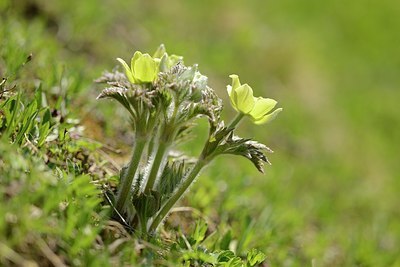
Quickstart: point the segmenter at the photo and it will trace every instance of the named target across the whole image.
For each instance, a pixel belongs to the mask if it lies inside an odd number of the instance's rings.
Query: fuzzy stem
[[[147,222],[146,218],[145,218],[141,216],[139,216],[139,222],[141,231],[140,229],[140,236],[143,237],[141,238],[146,237],[147,233],[147,225],[146,227]]]
[[[199,173],[202,168],[207,164],[207,161],[201,158],[197,161],[196,165],[192,168],[190,172],[184,180],[180,186],[166,202],[165,204],[158,213],[154,219],[149,229],[149,233],[155,231],[164,218],[169,212],[174,205],[181,197],[186,191],[192,183]]]
[[[240,113],[238,113],[235,118],[231,121],[227,128],[230,129],[236,127],[237,125],[241,120],[244,116],[246,114]]]
[[[121,213],[123,213],[126,202],[129,196],[130,190],[131,192],[132,183],[139,165],[141,158],[142,153],[146,144],[146,139],[137,139],[137,143],[135,145],[130,163],[126,174],[123,178],[122,183],[122,185],[119,192],[116,203],[116,209]]]
[[[157,151],[154,160],[152,163],[152,165],[148,180],[147,181],[146,186],[144,190],[145,193],[149,193],[153,188],[154,185],[159,171],[164,166],[161,166],[163,162],[163,160],[168,149],[168,145],[166,143],[162,142],[158,145]]]

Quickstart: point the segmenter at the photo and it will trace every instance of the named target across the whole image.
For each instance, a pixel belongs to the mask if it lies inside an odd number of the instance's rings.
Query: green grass
[[[98,1],[15,1],[3,0],[0,5],[0,76],[8,79],[1,87],[0,112],[0,265],[36,261],[40,266],[61,261],[68,265],[84,266],[119,265],[157,265],[173,266],[186,259],[195,264],[235,257],[226,250],[230,249],[243,259],[253,247],[266,254],[265,266],[400,266],[400,215],[398,207],[399,178],[398,149],[400,145],[400,113],[398,106],[400,77],[399,28],[399,4],[391,1],[342,3],[335,1],[230,1],[158,1],[154,2]],[[233,157],[219,159],[205,170],[180,205],[193,207],[170,215],[159,238],[142,243],[108,221],[109,209],[102,191],[114,187],[119,167],[125,163],[133,140],[125,130],[129,127],[121,110],[107,102],[96,102],[95,98],[101,89],[92,83],[103,71],[117,65],[116,57],[128,58],[135,50],[152,51],[163,42],[169,51],[184,55],[187,65],[198,63],[225,104],[224,116],[228,122],[234,115],[225,91],[231,73],[239,74],[243,81],[249,81],[256,94],[276,98],[284,110],[275,122],[259,128],[245,121],[238,131],[268,144],[276,152],[269,157],[273,165],[266,170],[266,175],[259,175],[246,160]],[[191,141],[183,150],[195,154],[201,142]],[[202,221],[209,222],[203,238]],[[201,123],[197,130],[201,136],[205,129]]]

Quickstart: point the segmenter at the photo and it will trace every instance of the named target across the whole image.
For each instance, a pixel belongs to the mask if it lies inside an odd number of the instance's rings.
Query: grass
[[[2,198],[0,208],[0,263],[6,265],[37,262],[41,266],[63,264],[78,266],[121,265],[157,265],[174,266],[185,261],[192,265],[227,260],[237,261],[254,248],[266,254],[265,266],[399,266],[400,227],[398,206],[399,176],[398,153],[400,130],[398,103],[400,78],[397,74],[399,70],[398,4],[388,1],[369,3],[354,1],[343,6],[336,1],[321,2],[309,0],[299,3],[292,1],[239,3],[235,1],[207,2],[188,1],[148,2],[104,2],[100,5],[95,0],[50,2],[40,0],[23,2],[3,0],[0,4],[0,76],[8,78],[0,90],[0,189]],[[251,83],[256,95],[269,96],[278,100],[285,110],[276,121],[262,128],[244,122],[240,131],[268,144],[275,152],[270,159],[273,164],[264,176],[259,175],[247,161],[237,158],[219,159],[204,172],[180,205],[188,208],[179,209],[170,216],[159,239],[143,242],[128,234],[124,228],[107,220],[110,211],[102,190],[115,187],[118,170],[127,160],[132,142],[122,111],[113,105],[94,101],[100,90],[93,82],[103,71],[117,65],[116,57],[128,58],[135,50],[152,51],[161,43],[165,43],[169,51],[186,56],[187,64],[198,63],[227,104],[225,89],[229,74],[236,73]],[[196,154],[199,142],[193,141],[181,149]],[[231,119],[235,113],[227,106],[224,116]],[[201,123],[196,130],[200,133],[205,129]]]

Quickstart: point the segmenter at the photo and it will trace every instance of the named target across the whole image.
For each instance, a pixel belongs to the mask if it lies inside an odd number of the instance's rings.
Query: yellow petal
[[[153,82],[156,77],[157,71],[157,64],[152,57],[148,54],[143,54],[143,55],[136,60],[135,60],[133,68],[134,72],[133,74],[135,79],[141,82]]]
[[[233,101],[235,104],[237,109],[241,112],[245,114],[248,114],[252,110],[254,106],[254,103],[253,90],[247,83],[236,88],[232,87],[233,93]]]
[[[283,109],[281,108],[279,108],[277,109],[271,113],[265,116],[258,120],[253,120],[254,123],[258,125],[264,124],[269,122],[273,120]]]
[[[127,64],[123,59],[119,58],[117,58],[117,61],[119,61],[123,67],[125,71],[125,73],[128,79],[131,83],[135,83],[135,80],[131,71],[131,70]]]
[[[232,87],[231,85],[227,85],[227,89],[228,95],[229,96],[232,107],[237,111],[238,111],[235,103],[234,100],[232,92]]]
[[[253,108],[249,115],[250,115],[256,120],[260,119],[263,117],[274,108],[277,103],[278,102],[274,100],[269,98],[268,98],[259,97],[255,98],[255,103]]]
[[[134,67],[137,60],[142,57],[142,53],[140,51],[136,51],[131,59],[131,71],[133,76],[135,76],[135,67]]]
[[[241,85],[238,75],[234,74],[232,74],[228,76],[232,79],[232,88],[235,89],[241,86]]]

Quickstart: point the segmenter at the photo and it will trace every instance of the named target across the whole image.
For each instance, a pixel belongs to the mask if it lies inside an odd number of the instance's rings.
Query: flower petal
[[[169,56],[168,63],[168,67],[170,68],[174,66],[180,62],[183,63],[183,57],[178,55],[173,54]]]
[[[164,44],[161,44],[157,49],[155,53],[153,54],[153,58],[157,58],[161,59],[164,55],[166,53],[166,49]]]
[[[234,101],[234,100],[232,92],[232,87],[231,85],[227,85],[227,90],[230,100],[232,106],[237,112],[238,110]]]
[[[253,91],[251,87],[247,84],[243,84],[235,89],[232,85],[233,95],[233,101],[239,111],[245,114],[248,114],[252,110],[254,106],[254,102]]]
[[[271,113],[266,115],[260,119],[256,120],[253,120],[254,123],[258,125],[263,124],[264,124],[271,121],[284,109],[281,108],[279,108],[277,109]]]
[[[231,85],[227,85],[227,92],[229,97],[231,97],[232,93],[232,86]]]
[[[232,78],[232,88],[235,89],[241,86],[241,85],[238,75],[234,74],[229,75],[230,78]]]
[[[153,58],[148,54],[143,54],[143,55],[136,60],[135,60],[133,68],[134,72],[133,74],[136,80],[138,80],[141,82],[153,82],[156,77],[157,71],[157,65]]]
[[[254,106],[252,110],[249,114],[251,116],[256,120],[260,119],[263,117],[275,107],[277,103],[278,102],[273,99],[260,97],[256,97],[258,98],[255,98],[255,102]]]
[[[137,60],[142,57],[142,53],[140,51],[136,51],[131,59],[131,71],[133,76],[135,76],[135,67],[134,67]]]
[[[117,58],[117,61],[119,61],[123,67],[125,71],[125,73],[128,79],[131,83],[135,83],[135,80],[131,71],[131,69],[123,59],[119,58]]]
[[[132,74],[135,75],[135,69],[134,71],[135,63],[136,61],[143,56],[142,53],[143,52],[137,51],[136,51],[134,55],[133,53],[133,57],[131,59],[131,64]]]
[[[167,53],[163,53],[165,54],[162,56],[158,65],[159,67],[159,71],[164,72],[168,71],[168,62],[169,60],[168,55]]]

